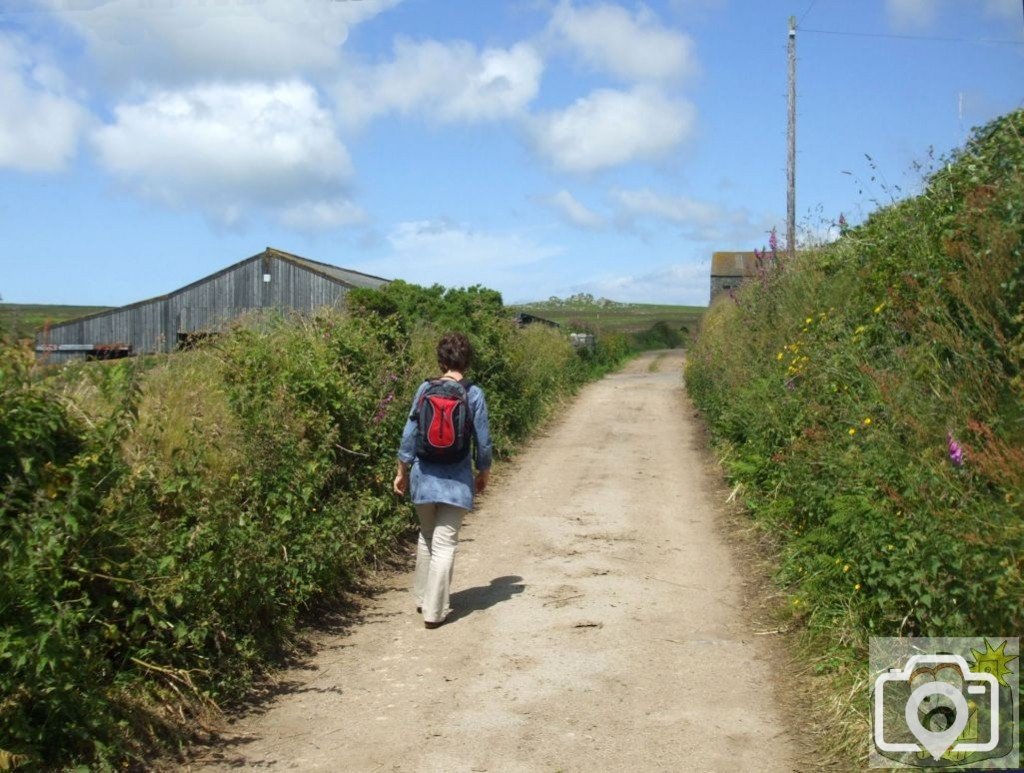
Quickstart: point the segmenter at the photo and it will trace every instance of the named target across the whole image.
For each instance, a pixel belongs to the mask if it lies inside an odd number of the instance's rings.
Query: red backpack
[[[424,461],[448,464],[460,462],[469,455],[473,426],[468,394],[471,384],[468,380],[435,379],[429,381],[419,400],[413,418],[418,422],[418,432],[416,452],[417,457]]]

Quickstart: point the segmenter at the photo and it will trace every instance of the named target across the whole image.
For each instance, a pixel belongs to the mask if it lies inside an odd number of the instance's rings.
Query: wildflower
[[[841,212],[837,223],[841,233],[846,231],[848,227],[848,222],[845,217]]]
[[[854,332],[855,335],[859,335],[863,333],[866,329],[865,326],[861,325],[856,328]]]
[[[869,426],[872,424],[872,420],[870,417],[866,417],[863,421],[863,422],[865,426]]]
[[[783,359],[783,352],[779,352],[776,357],[777,360],[780,361]]]
[[[964,462],[964,452],[962,447],[958,441],[954,439],[951,433],[947,431],[947,441],[949,457],[953,465],[960,468]]]
[[[777,252],[779,245],[777,233],[776,229],[772,228],[770,232],[769,241],[769,247],[773,254]]]
[[[813,317],[807,317],[805,320],[805,324],[808,325],[812,324],[814,320],[813,321]]]
[[[876,306],[873,311],[876,314],[880,313],[883,309],[885,305],[885,304],[884,300],[883,302]]]
[[[383,422],[387,415],[389,407],[395,399],[395,393],[390,391],[378,404],[377,409],[373,418],[373,423],[376,424]]]
[[[845,564],[843,568],[843,572],[846,573],[850,570],[850,566],[849,564]]]
[[[800,598],[799,600],[798,598],[793,600],[793,605],[798,607],[801,602],[800,603]]]
[[[856,583],[854,587],[854,590],[858,592],[861,587],[861,585],[860,583]]]
[[[851,437],[855,435],[857,431],[856,428],[851,427],[850,429],[849,427],[848,433]]]

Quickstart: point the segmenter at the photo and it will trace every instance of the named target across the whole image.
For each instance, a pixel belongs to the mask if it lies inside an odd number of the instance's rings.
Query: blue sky
[[[642,3],[535,0],[4,0],[0,18],[0,225],[4,238],[0,294],[6,302],[120,305],[170,291],[270,246],[384,277],[450,285],[482,284],[500,290],[510,304],[584,291],[621,301],[705,304],[711,251],[762,247],[772,226],[785,230],[786,19],[798,19],[798,216],[803,240],[827,239],[840,212],[855,223],[882,202],[920,189],[918,165],[963,143],[971,127],[1024,105],[1024,9],[1021,0],[663,0]]]

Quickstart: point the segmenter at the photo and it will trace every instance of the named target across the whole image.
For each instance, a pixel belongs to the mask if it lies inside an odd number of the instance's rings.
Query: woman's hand
[[[393,484],[393,492],[399,496],[405,496],[408,491],[409,483],[409,468],[405,465],[399,462],[397,472]]]
[[[477,473],[476,480],[476,492],[481,493],[484,491],[488,483],[490,471],[489,469]]]

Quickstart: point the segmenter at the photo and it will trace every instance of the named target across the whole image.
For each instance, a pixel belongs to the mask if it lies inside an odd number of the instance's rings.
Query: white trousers
[[[450,590],[459,531],[466,510],[452,505],[431,503],[415,506],[420,524],[413,591],[426,622],[442,622],[451,611],[449,604]]]

